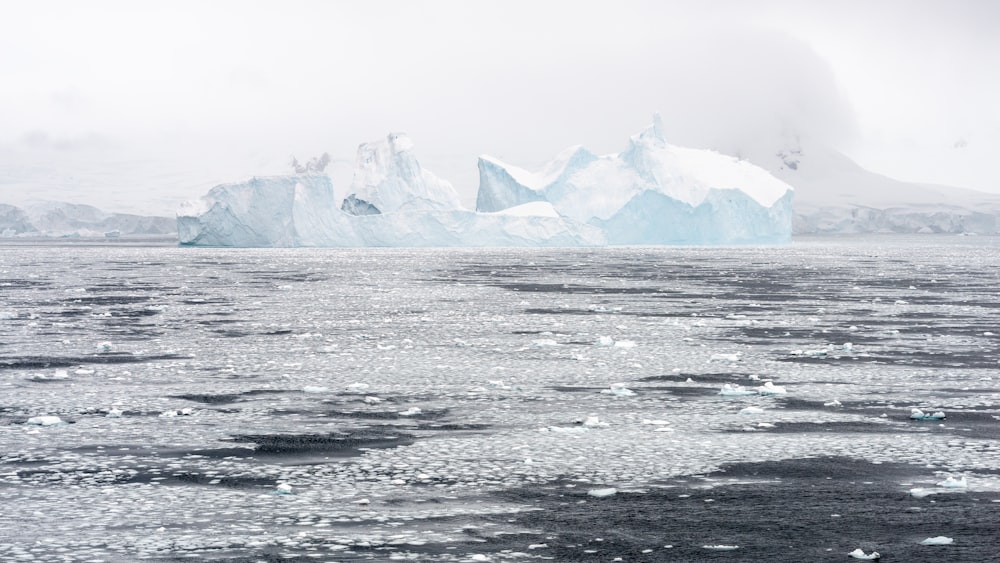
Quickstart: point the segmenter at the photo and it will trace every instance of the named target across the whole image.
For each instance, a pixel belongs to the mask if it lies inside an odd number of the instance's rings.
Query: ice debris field
[[[996,325],[1000,256],[983,239],[928,237],[867,244],[817,239],[785,247],[551,250],[249,249],[7,246],[0,258],[0,561],[384,561],[652,561],[845,560],[878,556],[883,561],[997,561],[996,523],[1000,506],[1000,339]]]

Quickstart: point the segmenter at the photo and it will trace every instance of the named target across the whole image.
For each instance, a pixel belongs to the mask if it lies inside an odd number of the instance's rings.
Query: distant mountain
[[[93,206],[49,201],[40,201],[24,204],[23,208],[0,203],[0,236],[62,236],[99,237],[121,235],[167,235],[176,233],[176,219],[172,217],[161,217],[105,212]]]
[[[843,154],[829,147],[808,146],[792,140],[777,150],[745,157],[795,188],[793,230],[794,234],[828,234],[885,232],[908,233],[968,233],[991,234],[1000,233],[1000,195],[961,188],[899,181],[867,170]]]

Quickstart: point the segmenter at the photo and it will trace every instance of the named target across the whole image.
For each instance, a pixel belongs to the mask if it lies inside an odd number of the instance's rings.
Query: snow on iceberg
[[[423,169],[414,155],[412,140],[399,132],[359,147],[353,178],[347,197],[338,204],[328,175],[309,173],[251,179],[246,182],[216,186],[199,201],[185,203],[177,213],[178,237],[183,246],[287,247],[584,246],[615,244],[765,244],[790,242],[792,188],[745,161],[708,151],[681,148],[666,143],[658,117],[652,126],[632,138],[628,149],[617,155],[597,157],[581,147],[570,148],[537,173],[528,172],[483,155],[479,160],[480,182],[476,211],[463,210],[456,192],[448,182]]]
[[[658,114],[650,127],[630,139],[629,147],[620,154],[597,157],[579,146],[568,149],[535,174],[485,155],[479,158],[480,186],[477,202],[477,211],[493,212],[538,201],[549,201],[561,215],[602,228],[609,244],[702,244],[781,243],[791,240],[792,188],[762,169],[744,161],[710,151],[677,147],[666,142]]]

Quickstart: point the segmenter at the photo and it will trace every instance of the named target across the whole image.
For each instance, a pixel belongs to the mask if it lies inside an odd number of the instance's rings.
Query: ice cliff
[[[599,157],[578,146],[567,150],[535,174],[485,156],[479,160],[480,184],[476,211],[463,210],[453,186],[419,166],[410,139],[399,133],[359,146],[353,179],[347,195],[338,205],[330,179],[326,175],[306,174],[258,178],[243,183],[218,185],[199,201],[186,203],[177,214],[179,242],[186,245],[227,246],[595,246],[611,244],[712,244],[783,243],[791,240],[791,187],[749,163],[708,151],[687,149],[666,144],[659,121],[632,139],[626,151],[617,155]]]

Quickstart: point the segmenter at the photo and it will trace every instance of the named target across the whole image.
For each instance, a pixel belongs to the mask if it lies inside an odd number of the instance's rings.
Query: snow
[[[41,416],[37,416],[29,418],[26,423],[31,425],[50,426],[60,425],[64,424],[60,417],[49,415],[45,415]]]
[[[938,536],[934,537],[930,537],[921,541],[920,544],[923,545],[949,545],[953,543],[954,539],[949,537],[943,536]]]
[[[962,475],[957,478],[949,474],[943,481],[937,483],[938,487],[953,489],[964,489],[968,487],[966,475]]]
[[[593,489],[589,490],[587,494],[592,497],[599,498],[604,498],[609,497],[614,495],[618,492],[616,488],[601,488],[599,489]]]
[[[412,141],[400,132],[359,147],[353,179],[346,198],[338,205],[330,178],[319,173],[253,178],[247,182],[218,185],[198,201],[183,204],[177,214],[178,239],[182,245],[253,247],[402,247],[485,246],[493,247],[694,244],[769,244],[790,242],[792,189],[751,164],[712,152],[669,146],[662,137],[662,125],[658,122],[632,139],[628,150],[618,155],[598,157],[578,146],[566,150],[535,174],[488,157],[480,158],[480,185],[476,212],[463,209],[451,184],[422,168],[415,156]]]

